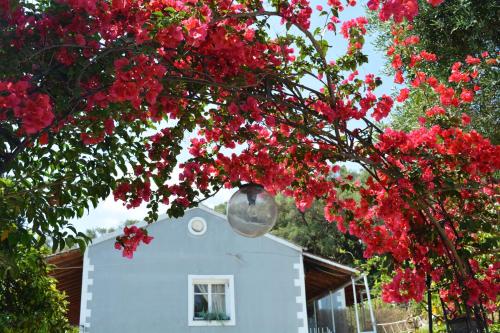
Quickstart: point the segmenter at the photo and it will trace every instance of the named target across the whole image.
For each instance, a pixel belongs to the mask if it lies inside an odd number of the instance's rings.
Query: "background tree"
[[[226,215],[227,213],[227,202],[223,202],[223,203],[218,204],[214,206],[214,210],[219,213],[222,214]]]
[[[137,220],[127,219],[116,227],[108,227],[110,228],[99,227],[88,229],[85,231],[85,235],[91,239],[95,239],[107,234],[111,233],[124,228],[124,227],[133,225],[139,223],[139,220]]]
[[[77,328],[71,329],[66,317],[67,303],[65,295],[56,289],[56,280],[48,275],[51,268],[45,264],[44,256],[51,252],[47,249],[41,250],[34,248],[27,248],[22,245],[18,245],[15,252],[6,257],[6,251],[0,251],[0,333],[30,333],[34,332],[45,333],[57,333],[78,332]]]
[[[288,240],[305,248],[312,253],[324,256],[340,263],[353,266],[359,266],[364,262],[363,253],[363,247],[360,241],[354,237],[348,234],[341,233],[338,229],[336,224],[327,221],[324,216],[324,203],[316,200],[311,207],[304,212],[298,210],[293,199],[282,196],[277,196],[276,199],[279,209],[279,213],[277,223],[271,233]]]

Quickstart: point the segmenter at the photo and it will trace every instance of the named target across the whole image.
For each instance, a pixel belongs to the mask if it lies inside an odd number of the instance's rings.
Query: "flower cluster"
[[[404,270],[398,269],[392,281],[384,286],[382,294],[382,299],[387,302],[405,303],[409,300],[412,299],[418,302],[422,301],[424,292],[426,291],[425,276],[420,270],[420,272],[407,268]]]
[[[359,17],[354,19],[353,19],[343,22],[341,29],[341,32],[344,38],[349,39],[351,34],[351,29],[355,29],[359,31],[362,35],[366,34],[366,24],[368,24],[368,20],[364,17]]]
[[[37,93],[30,93],[30,82],[23,80],[15,82],[0,81],[0,120],[5,120],[12,116],[21,122],[21,132],[25,133],[29,135],[37,133],[41,130],[51,125],[54,118],[49,96],[45,94]]]
[[[155,64],[153,60],[143,55],[131,58],[122,58],[115,61],[116,76],[116,80],[110,89],[110,101],[115,102],[123,102],[128,101],[135,109],[139,109],[144,100],[150,105],[155,105],[157,99],[163,88],[159,80],[163,77],[166,72],[166,68],[161,65]]]
[[[367,5],[369,9],[374,10],[378,10],[381,4],[381,8],[379,11],[379,17],[382,21],[386,21],[392,18],[396,22],[402,22],[404,18],[411,22],[417,16],[419,8],[418,0],[369,0]],[[445,0],[426,0],[433,6],[438,6]]]
[[[309,29],[310,25],[310,19],[312,12],[312,10],[309,4],[309,1],[305,0],[292,0],[289,5],[284,5],[281,11],[282,17],[282,24],[288,21],[296,24],[305,29]]]
[[[115,248],[118,250],[122,250],[122,255],[127,258],[132,259],[134,253],[141,242],[148,244],[152,241],[154,237],[148,235],[147,230],[143,228],[139,228],[136,226],[128,226],[123,229],[124,235],[116,237]]]

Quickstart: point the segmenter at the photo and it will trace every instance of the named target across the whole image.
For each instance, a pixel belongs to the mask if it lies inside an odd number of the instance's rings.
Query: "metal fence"
[[[326,327],[322,327],[318,328],[309,328],[309,333],[333,333],[330,328]]]
[[[411,318],[399,321],[387,323],[377,324],[377,331],[381,333],[410,333],[415,331],[421,324],[422,319],[419,316]]]

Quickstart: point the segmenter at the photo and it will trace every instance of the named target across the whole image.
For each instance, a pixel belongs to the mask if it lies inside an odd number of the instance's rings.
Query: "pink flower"
[[[123,249],[122,256],[126,258],[131,259],[133,258],[134,251],[131,249],[126,247]]]
[[[462,114],[461,116],[462,124],[465,126],[470,124],[471,120],[471,119],[467,114],[463,113]]]
[[[145,235],[142,240],[144,240],[142,241],[146,244],[149,244],[154,238],[155,237]]]
[[[379,0],[369,0],[367,4],[367,7],[371,10],[377,10],[379,7]]]
[[[437,6],[444,2],[444,0],[427,0],[427,2],[433,6]]]
[[[427,52],[427,51],[424,50],[420,52],[421,57],[430,62],[433,62],[437,60],[437,56],[435,54]]]
[[[402,84],[404,82],[404,78],[401,70],[397,70],[395,74],[394,82],[400,84]]]
[[[133,256],[133,254],[137,249],[141,241],[145,244],[149,244],[154,238],[154,237],[148,235],[146,229],[140,228],[136,226],[129,227],[124,227],[124,235],[117,237],[114,247],[118,250],[122,250],[122,256],[131,259]]]
[[[480,64],[481,62],[481,60],[479,58],[473,57],[469,55],[468,54],[465,60],[467,64],[471,65]]]
[[[460,96],[461,100],[465,103],[470,103],[472,102],[474,98],[474,94],[473,91],[467,89],[463,89],[461,94]]]
[[[379,121],[387,116],[391,110],[391,109],[393,105],[393,101],[391,97],[387,95],[384,94],[379,100],[376,105],[376,106],[372,115],[375,120]]]
[[[187,29],[188,33],[187,39],[189,44],[195,47],[197,47],[206,39],[207,35],[207,31],[208,25],[204,24],[198,19],[194,17],[190,17],[189,19],[182,21],[183,25]]]
[[[407,88],[402,88],[397,98],[397,101],[401,103],[402,102],[404,102],[409,96],[409,92],[411,91]]]
[[[446,114],[446,113],[445,109],[439,106],[434,106],[432,107],[426,111],[426,116],[431,117],[438,115],[442,115]]]

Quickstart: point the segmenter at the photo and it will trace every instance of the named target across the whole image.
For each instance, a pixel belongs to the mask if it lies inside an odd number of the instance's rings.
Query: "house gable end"
[[[197,207],[191,208],[185,211],[185,215],[196,215],[196,212],[204,212],[209,214],[216,220],[220,222],[228,223],[226,216],[222,214],[217,212],[210,208],[204,205],[200,205]],[[263,237],[281,245],[302,253],[301,252],[305,249],[284,239],[268,233],[263,236]],[[122,229],[116,231],[102,236],[94,240],[90,246],[94,246],[101,243],[112,240],[114,242],[117,236],[124,234]],[[169,216],[163,213],[153,225],[160,224],[164,222],[171,222],[178,219],[167,217]],[[134,225],[138,227],[144,227],[149,226],[144,220],[135,224]],[[182,217],[178,218],[182,220]],[[154,236],[153,232],[151,236]],[[187,222],[186,225],[187,228]]]

